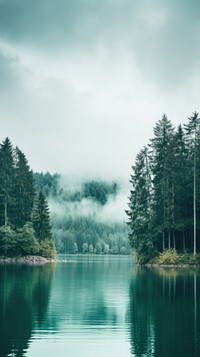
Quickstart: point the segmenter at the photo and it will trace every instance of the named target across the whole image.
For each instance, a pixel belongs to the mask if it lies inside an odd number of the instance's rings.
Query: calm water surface
[[[61,356],[74,357],[131,357],[135,356],[140,357],[200,357],[200,275],[199,270],[176,269],[155,269],[139,268],[132,264],[131,257],[121,256],[68,256],[66,262],[35,267],[19,265],[5,264],[0,264],[0,357],[12,356],[43,357]]]

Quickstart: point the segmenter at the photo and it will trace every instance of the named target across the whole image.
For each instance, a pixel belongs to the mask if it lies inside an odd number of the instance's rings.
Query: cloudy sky
[[[0,141],[4,140],[6,136],[25,153],[33,170],[40,171],[60,172],[66,175],[83,177],[120,178],[128,181],[135,156],[152,135],[155,124],[165,112],[175,125],[185,122],[192,112],[200,110],[200,97],[199,93],[200,73],[200,1],[196,0],[37,0],[0,0]]]

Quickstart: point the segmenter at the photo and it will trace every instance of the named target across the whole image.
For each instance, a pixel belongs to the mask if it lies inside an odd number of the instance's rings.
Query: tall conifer
[[[0,145],[0,225],[4,225],[7,226],[10,218],[10,213],[11,207],[13,203],[13,199],[12,195],[14,184],[14,167],[13,152],[13,148],[11,142],[7,137]]]
[[[164,115],[161,120],[159,120],[154,128],[154,137],[151,141],[152,157],[153,186],[154,194],[154,209],[155,225],[157,229],[162,235],[162,245],[164,251],[166,244],[166,234],[167,236],[168,248],[171,248],[171,228],[172,222],[173,200],[173,171],[172,167],[173,163],[173,141],[174,129],[172,123],[168,119],[166,115]]]
[[[198,137],[200,134],[200,119],[197,112],[194,112],[192,116],[188,118],[188,123],[185,127],[186,133],[188,137],[188,144],[191,150],[190,152],[193,162],[193,254],[196,255],[196,242],[197,224],[196,220],[197,200],[197,184],[196,186],[197,180],[197,155],[198,141]]]
[[[50,217],[50,213],[47,201],[45,196],[43,192],[41,191],[40,191],[37,198],[36,198],[33,210],[32,217],[33,226],[36,233],[36,236],[39,241],[40,242],[45,239],[51,239],[51,232]]]
[[[152,229],[152,204],[151,200],[152,194],[152,187],[149,154],[147,147],[144,147],[136,157],[135,165],[132,167],[133,171],[130,182],[132,184],[131,193],[129,200],[129,208],[126,212],[129,218],[128,224],[130,228],[130,234],[129,236],[131,245],[134,247],[139,255],[147,255],[153,250]]]
[[[17,147],[15,150],[15,182],[13,194],[14,198],[14,203],[12,219],[12,223],[17,227],[22,227],[26,222],[31,221],[31,214],[32,212],[35,193],[34,184],[33,174],[29,167],[27,159],[24,153]]]

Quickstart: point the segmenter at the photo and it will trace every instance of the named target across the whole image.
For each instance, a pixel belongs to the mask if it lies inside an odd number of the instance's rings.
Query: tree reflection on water
[[[200,325],[199,297],[200,293],[200,273],[194,270],[174,269],[156,269],[138,268],[135,272],[134,278],[132,279],[130,287],[130,304],[129,317],[131,341],[131,351],[134,356],[161,357],[187,357],[185,356],[195,357],[200,356],[200,333],[199,329]]]
[[[27,349],[33,333],[33,329],[41,326],[45,319],[47,310],[51,287],[52,278],[54,270],[54,264],[47,264],[39,266],[31,266],[20,264],[1,264],[0,267],[0,347],[0,356],[4,357],[12,355],[18,357],[24,356]]]

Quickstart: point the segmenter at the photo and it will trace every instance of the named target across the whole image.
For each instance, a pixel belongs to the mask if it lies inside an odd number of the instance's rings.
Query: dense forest
[[[141,149],[132,168],[132,172],[130,181],[131,188],[127,213],[129,219],[128,223],[130,230],[129,236],[131,245],[135,251],[140,262],[147,262],[150,258],[167,249],[191,253],[195,256],[200,249],[200,243],[199,239],[200,229],[200,121],[197,113],[195,111],[184,126],[179,125],[177,130],[165,114],[156,124],[154,128],[154,136],[150,141],[148,145]]]
[[[7,256],[30,255],[40,255],[44,257],[51,258],[55,257],[55,250],[52,238],[49,207],[44,193],[40,191],[36,193],[35,184],[33,173],[30,168],[26,156],[18,147],[14,148],[8,137],[0,145],[0,256]]]
[[[116,198],[119,192],[119,188],[116,182],[109,183],[96,180],[85,181],[75,189],[63,181],[63,176],[59,174],[41,173],[33,173],[29,166],[27,159],[23,152],[18,147],[13,148],[12,144],[7,137],[1,144],[0,149],[0,256],[29,255],[39,255],[47,257],[55,257],[55,247],[58,253],[65,253],[130,254],[130,245],[127,238],[127,228],[125,223],[116,219],[112,221],[107,217],[101,217],[101,214],[108,203]]]
[[[120,189],[119,185],[115,182],[106,182],[98,180],[94,180],[84,181],[73,188],[73,184],[65,177],[57,173],[52,175],[48,173],[35,173],[34,176],[37,191],[43,191],[48,201],[51,212],[51,218],[53,238],[58,253],[82,253],[111,254],[130,254],[130,245],[128,239],[128,230],[125,222],[116,218],[112,220],[109,215],[103,217],[103,213],[111,202],[116,202]]]

